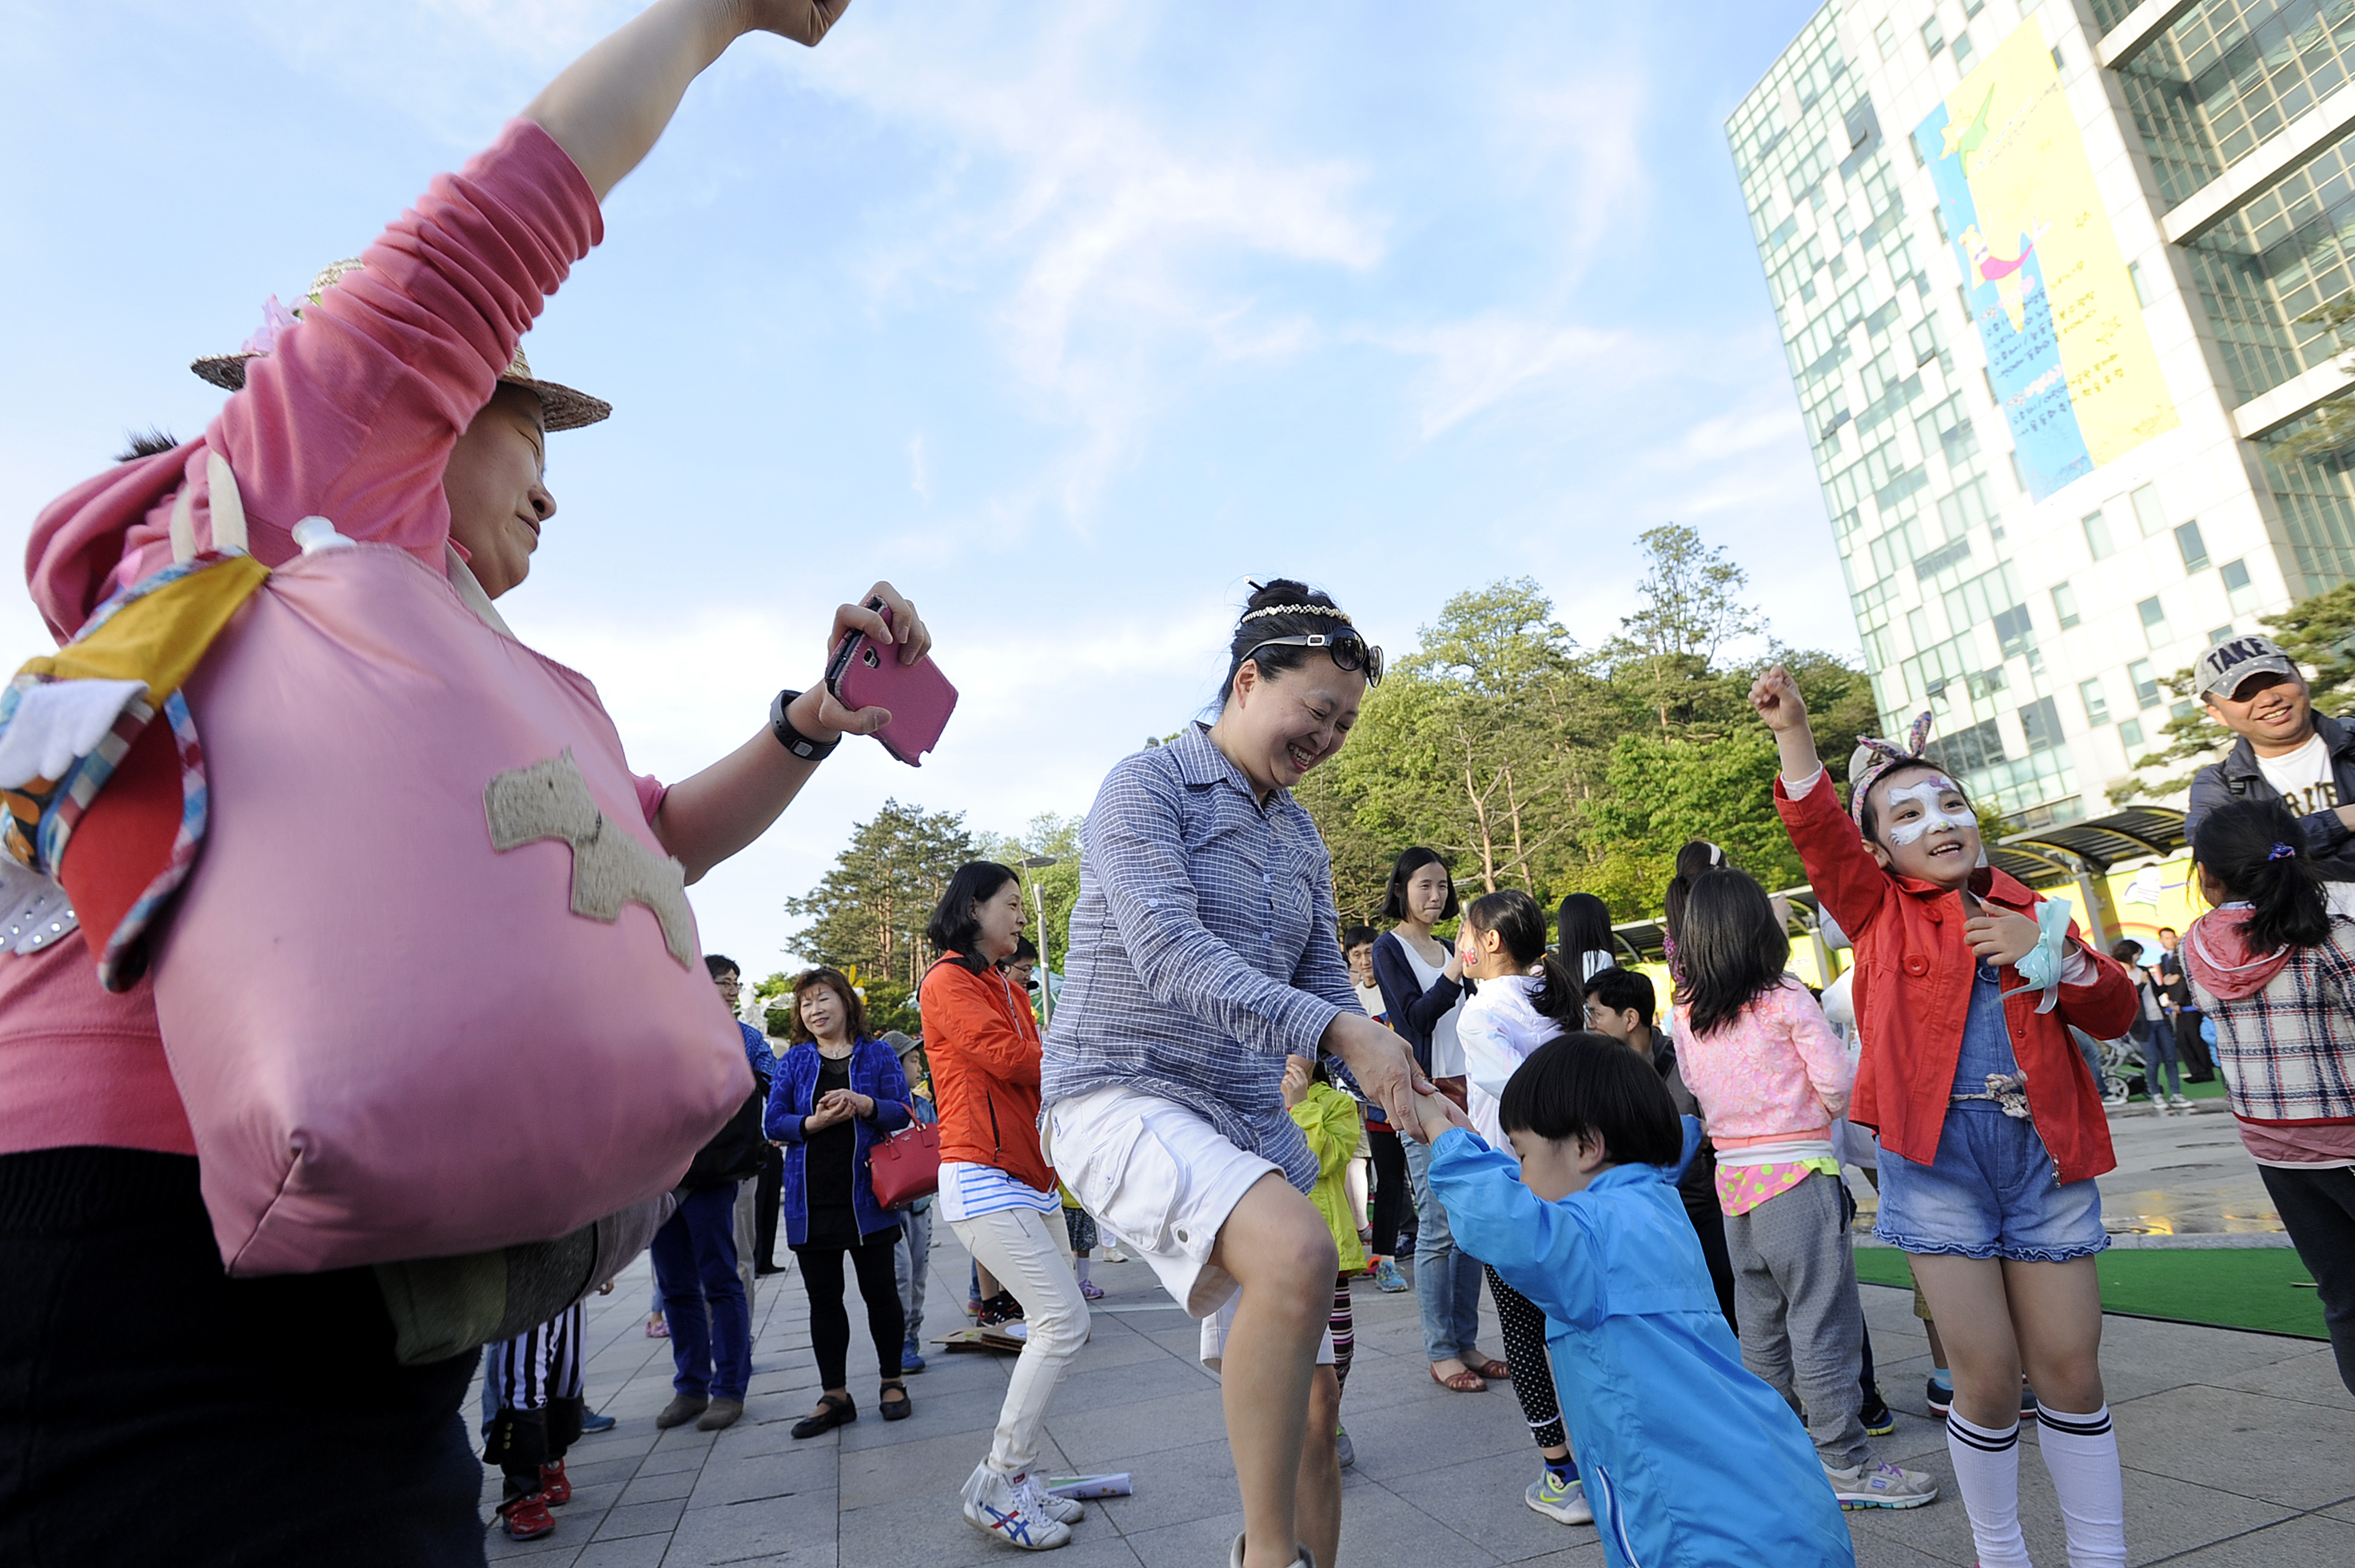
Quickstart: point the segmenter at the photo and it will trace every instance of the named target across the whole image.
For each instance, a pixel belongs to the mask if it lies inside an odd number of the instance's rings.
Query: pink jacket
[[[1756,999],[1730,1024],[1703,1039],[1693,1036],[1689,1004],[1678,1003],[1674,1011],[1678,1066],[1686,1084],[1699,1102],[1709,1136],[1721,1150],[1774,1141],[1828,1138],[1831,1121],[1846,1112],[1855,1070],[1817,1001],[1796,979],[1789,978]]]
[[[33,524],[26,568],[33,599],[61,644],[112,592],[169,564],[168,515],[181,486],[191,484],[199,545],[210,542],[207,451],[224,454],[238,478],[254,555],[272,567],[296,556],[291,526],[316,513],[351,537],[397,545],[442,571],[450,518],[441,481],[454,440],[490,397],[517,343],[574,263],[602,238],[596,197],[566,153],[538,125],[518,119],[458,174],[437,176],[423,197],[363,253],[364,270],[347,276],[249,367],[246,389],[229,397],[198,442],[104,471],[55,501]],[[117,996],[101,991],[88,949],[77,938],[31,957],[0,957],[0,1154],[81,1144],[194,1154],[194,1143],[165,1065],[148,982]],[[644,780],[640,797],[650,820],[660,800],[660,786]]]

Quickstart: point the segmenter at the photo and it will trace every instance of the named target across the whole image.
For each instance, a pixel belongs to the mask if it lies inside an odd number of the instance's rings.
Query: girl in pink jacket
[[[1679,1065],[1719,1154],[1718,1182],[1734,1279],[1743,1363],[1804,1413],[1820,1460],[1841,1506],[1910,1509],[1933,1501],[1938,1489],[1931,1477],[1875,1460],[1859,1417],[1861,1390],[1857,1375],[1863,1324],[1830,1125],[1846,1109],[1854,1069],[1812,995],[1785,970],[1790,943],[1763,889],[1744,872],[1720,868],[1695,878],[1686,901],[1678,946],[1681,972],[1675,1019]]]

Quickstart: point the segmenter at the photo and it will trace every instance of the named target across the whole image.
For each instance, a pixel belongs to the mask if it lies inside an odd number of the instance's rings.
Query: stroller
[[[2147,1093],[2146,1060],[2141,1045],[2129,1037],[2098,1041],[2073,1026],[2070,1031],[2092,1070],[2105,1107],[2123,1107],[2134,1094]]]

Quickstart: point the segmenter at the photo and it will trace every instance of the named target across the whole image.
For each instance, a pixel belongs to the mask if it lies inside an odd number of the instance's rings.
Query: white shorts
[[[1209,1259],[1221,1229],[1246,1192],[1271,1172],[1282,1179],[1281,1168],[1259,1155],[1240,1150],[1203,1118],[1174,1102],[1116,1085],[1056,1104],[1046,1116],[1041,1149],[1062,1182],[1103,1230],[1148,1263],[1166,1289],[1188,1314],[1202,1320],[1202,1359],[1216,1371],[1236,1305],[1238,1282]],[[1319,1345],[1318,1363],[1332,1364],[1335,1352],[1329,1330]]]

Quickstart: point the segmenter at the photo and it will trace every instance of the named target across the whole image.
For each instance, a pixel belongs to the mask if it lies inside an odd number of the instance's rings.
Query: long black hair
[[[1384,919],[1395,921],[1406,920],[1405,888],[1414,874],[1425,865],[1437,864],[1450,874],[1448,897],[1439,919],[1454,918],[1460,912],[1460,904],[1453,883],[1452,869],[1445,858],[1433,849],[1416,845],[1402,852],[1396,860],[1386,886],[1380,913]]]
[[[1583,957],[1591,951],[1604,954],[1606,964],[1614,961],[1615,951],[1608,907],[1598,896],[1585,893],[1571,893],[1561,901],[1557,916],[1558,948],[1564,961],[1583,978]]]
[[[1544,914],[1529,894],[1508,888],[1476,898],[1465,912],[1465,925],[1476,932],[1497,934],[1504,951],[1526,971],[1534,967],[1540,985],[1529,997],[1531,1007],[1542,1016],[1558,1020],[1583,1018],[1583,994],[1578,979],[1561,957],[1547,948]]]
[[[1348,627],[1348,619],[1329,595],[1293,579],[1277,578],[1255,587],[1241,614],[1251,619],[1239,619],[1231,641],[1230,661],[1216,706],[1221,711],[1232,694],[1237,674],[1248,656],[1264,677],[1273,678],[1305,665],[1318,652],[1302,646],[1263,646],[1269,639],[1308,634],[1332,635]],[[1280,606],[1311,606],[1306,611],[1278,615],[1258,615],[1260,611]]]
[[[2278,800],[2244,798],[2222,804],[2204,818],[2194,838],[2195,859],[2235,897],[2254,905],[2245,930],[2252,948],[2267,951],[2285,946],[2316,946],[2328,938],[2330,920],[2325,890],[2309,857],[2303,830],[2296,817]]]
[[[1781,983],[1790,950],[1789,938],[1760,885],[1746,873],[1728,868],[1707,872],[1693,880],[1685,905],[1678,948],[1681,969],[1678,988],[1689,1003],[1689,1023],[1695,1038],[1705,1037],[1733,1022],[1752,1001]]]
[[[1671,879],[1665,892],[1662,922],[1672,975],[1681,975],[1681,965],[1676,951],[1682,939],[1682,925],[1686,904],[1693,881],[1710,871],[1731,865],[1722,849],[1711,842],[1697,839],[1689,841],[1678,850]]]
[[[943,954],[955,953],[964,966],[977,973],[990,967],[990,961],[975,951],[979,934],[978,906],[996,896],[1007,883],[1018,881],[1017,873],[998,862],[975,861],[959,866],[929,920],[926,930],[927,940]]]

